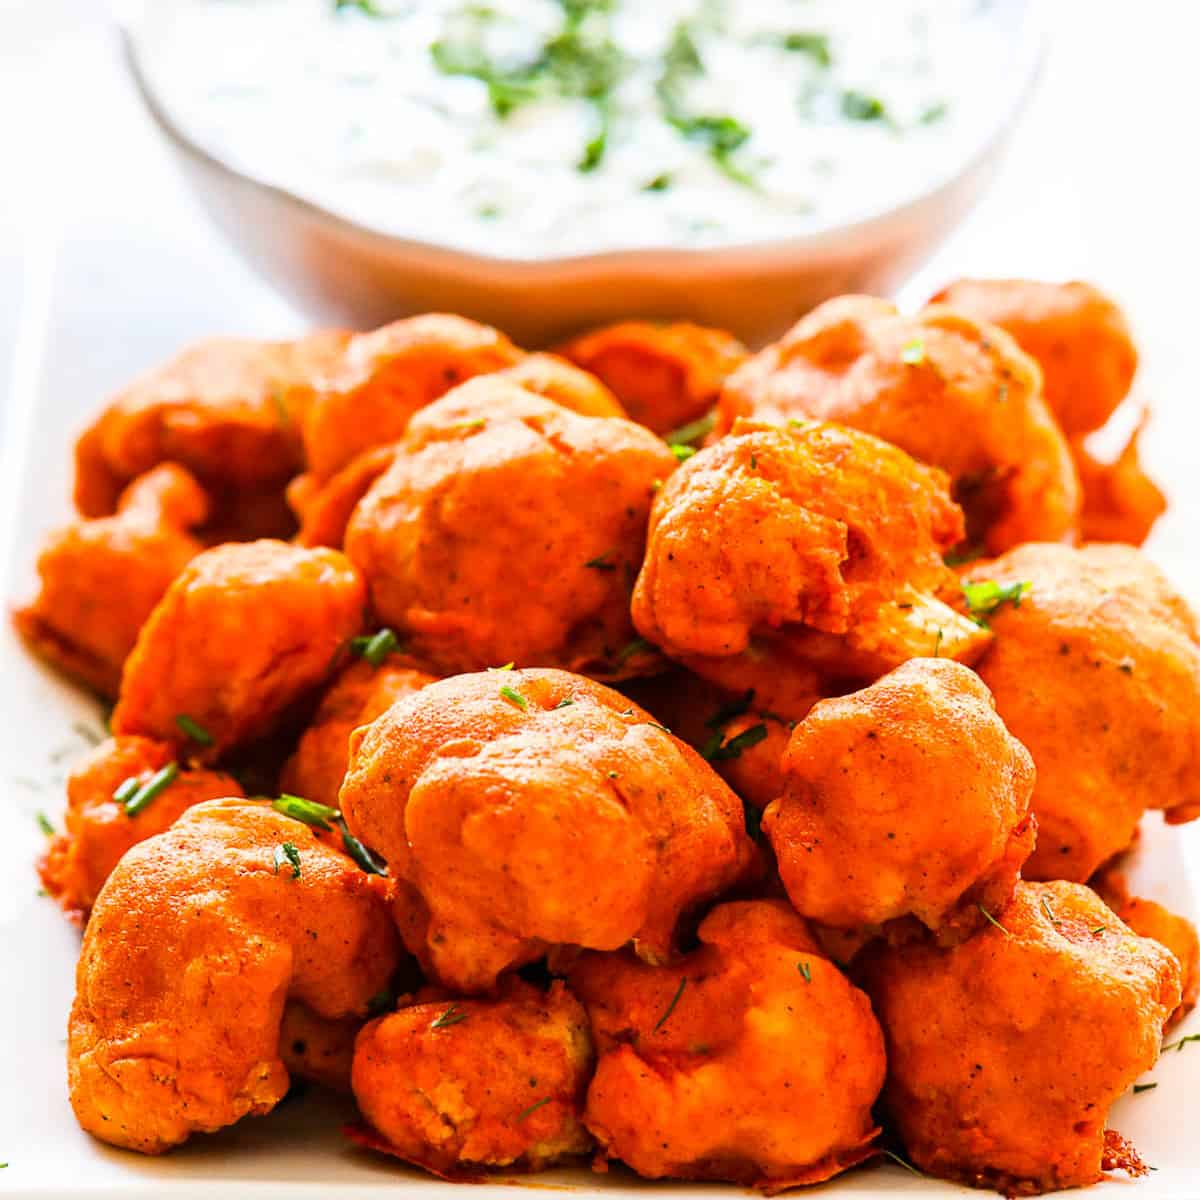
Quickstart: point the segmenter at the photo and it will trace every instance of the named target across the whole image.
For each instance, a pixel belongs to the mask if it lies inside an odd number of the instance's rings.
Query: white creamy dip
[[[981,0],[380,0],[161,0],[141,47],[143,68],[173,121],[199,145],[235,167],[379,231],[502,256],[533,258],[634,247],[735,244],[798,234],[870,215],[950,174],[968,152],[979,115],[979,78],[988,59],[987,24],[979,19]]]

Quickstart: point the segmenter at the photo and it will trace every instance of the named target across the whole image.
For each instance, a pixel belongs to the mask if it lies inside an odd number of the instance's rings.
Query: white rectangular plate
[[[5,621],[0,629],[0,766],[6,817],[0,847],[0,1155],[0,1196],[34,1200],[116,1195],[136,1200],[294,1200],[298,1197],[459,1197],[471,1200],[513,1196],[512,1186],[663,1198],[741,1196],[741,1189],[675,1184],[646,1185],[618,1168],[603,1176],[580,1168],[473,1188],[437,1182],[398,1163],[349,1147],[338,1131],[349,1110],[315,1094],[155,1160],[119,1152],[94,1142],[78,1130],[66,1098],[64,1040],[79,938],[49,900],[39,896],[33,865],[43,841],[34,817],[42,810],[58,823],[65,772],[101,729],[98,708],[27,657]],[[67,518],[72,437],[106,392],[176,346],[217,326],[217,308],[196,305],[172,326],[119,289],[97,292],[91,264],[68,242],[60,256],[49,246],[32,248],[0,466],[0,581],[7,604],[29,593],[37,545],[47,530]],[[1150,1077],[1159,1087],[1122,1100],[1113,1111],[1111,1125],[1130,1137],[1156,1172],[1132,1186],[1121,1180],[1099,1186],[1087,1195],[1124,1195],[1130,1200],[1196,1200],[1200,1195],[1200,1142],[1194,1129],[1200,1085],[1200,1043],[1167,1055]],[[1200,830],[1168,830],[1151,814],[1131,879],[1137,891],[1193,918],[1200,914],[1193,882]],[[851,1172],[820,1190],[838,1200],[883,1195],[981,1195],[884,1166]],[[1176,516],[1157,555],[1197,600],[1196,565]],[[1197,532],[1195,499],[1200,481],[1178,473],[1174,498]],[[194,265],[164,286],[176,297],[202,275]],[[1200,1032],[1195,1016],[1177,1033]]]

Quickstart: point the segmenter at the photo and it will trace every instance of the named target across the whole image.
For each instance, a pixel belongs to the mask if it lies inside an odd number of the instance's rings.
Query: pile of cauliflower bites
[[[111,733],[70,775],[64,824],[39,865],[46,888],[84,929],[68,1043],[70,1098],[81,1127],[107,1143],[152,1155],[274,1107],[298,1078],[353,1093],[353,1141],[449,1179],[616,1159],[643,1177],[726,1181],[774,1192],[889,1156],[918,1171],[1014,1194],[1073,1187],[1146,1166],[1105,1119],[1195,1000],[1198,948],[1189,922],[1126,890],[1120,864],[1149,808],[1174,825],[1200,815],[1200,643],[1193,613],[1138,547],[1165,506],[1138,463],[1137,432],[1113,461],[1087,441],[1127,400],[1137,356],[1120,310],[1090,285],[962,280],[913,317],[865,295],[832,299],[755,355],[724,332],[685,324],[619,323],[537,354],[456,315],[416,316],[368,333],[323,332],[288,344],[221,339],[192,347],[118,394],[77,444],[74,521],[50,537],[39,559],[40,592],[13,617],[30,650],[113,702]]]

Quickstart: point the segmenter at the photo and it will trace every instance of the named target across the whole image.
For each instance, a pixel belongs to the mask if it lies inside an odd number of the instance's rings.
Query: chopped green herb
[[[739,758],[743,751],[763,741],[769,734],[765,723],[761,722],[749,727],[727,741],[723,741],[723,734],[719,733],[705,745],[701,752],[703,757],[711,761],[722,761]]]
[[[551,1101],[551,1097],[544,1097],[525,1108],[517,1117],[515,1122],[520,1123],[533,1113]]]
[[[715,427],[715,410],[698,418],[663,435],[663,440],[670,444],[691,444],[705,437]]]
[[[1133,1085],[1132,1091],[1135,1096],[1154,1089],[1158,1086],[1156,1082],[1151,1082],[1149,1083]]]
[[[811,971],[810,964],[806,961],[802,961],[797,964],[797,969],[806,982],[811,983]]]
[[[430,1029],[440,1029],[455,1025],[467,1019],[469,1014],[459,1009],[458,1004],[451,1004],[447,1009],[431,1022]]]
[[[367,1017],[374,1017],[392,1011],[395,1007],[398,998],[396,992],[391,988],[385,988],[370,997],[367,1003]]]
[[[943,563],[950,568],[968,564],[981,558],[983,553],[980,547],[969,546],[953,550],[943,556]]]
[[[757,469],[757,455],[752,453],[750,460],[750,466],[753,471]]]
[[[385,627],[374,634],[355,637],[351,642],[351,650],[375,667],[380,666],[399,644],[399,639],[393,630]]]
[[[644,639],[639,637],[633,639],[623,647],[616,656],[615,665],[622,666],[629,659],[652,649],[651,644]]]
[[[887,1148],[883,1148],[882,1153],[894,1162],[918,1177],[924,1177],[924,1173],[899,1154]]]
[[[1104,925],[1100,925],[1091,929],[1090,931],[1092,935],[1098,935],[1107,931],[1107,927]]]
[[[1174,1042],[1163,1044],[1161,1048],[1163,1052],[1170,1050],[1181,1051],[1188,1043],[1200,1041],[1200,1034],[1191,1034],[1183,1037]]]
[[[616,570],[616,564],[609,559],[607,551],[606,553],[595,557],[585,562],[584,567],[603,571],[612,571]]]
[[[125,804],[137,791],[141,784],[141,778],[137,776],[129,776],[112,792],[112,799],[119,804]]]
[[[670,449],[678,462],[684,462],[697,453],[695,448],[687,445],[675,443],[670,445]]]
[[[927,106],[918,116],[918,123],[924,125],[934,124],[944,118],[949,110],[946,101],[938,101]]]
[[[995,917],[990,912],[981,902],[978,906],[979,910],[989,923],[1002,931],[1006,936],[1010,936],[1009,932],[1005,926]]]
[[[849,89],[843,92],[841,99],[841,113],[849,119],[860,121],[879,121],[887,119],[886,107],[879,98],[853,89]]]
[[[822,67],[829,67],[832,62],[828,35],[806,32],[791,32],[780,36],[777,43],[787,51],[806,54]]]
[[[327,831],[331,829],[332,824],[340,815],[337,809],[292,794],[283,794],[271,802],[273,808],[282,814],[319,830]]]
[[[577,702],[572,698],[565,698],[559,701],[554,707],[555,710],[561,709],[575,704]]]
[[[1054,912],[1048,897],[1044,895],[1041,898],[1041,905],[1048,919],[1056,928],[1060,923]]]
[[[528,711],[528,701],[520,692],[513,688],[506,685],[499,688],[499,695],[509,703],[523,711]]]
[[[655,721],[652,720],[647,722],[650,726],[670,735],[672,731],[665,726]]]
[[[357,11],[365,15],[376,18],[382,18],[388,15],[374,3],[374,0],[333,0],[333,8],[335,13],[348,9]]]
[[[920,339],[913,339],[904,346],[901,351],[901,361],[908,365],[921,365],[925,360],[925,345]]]
[[[661,192],[666,190],[672,185],[672,176],[668,173],[661,173],[651,179],[641,187],[642,192]]]
[[[1032,589],[1032,583],[1025,581],[1003,586],[992,580],[976,582],[963,582],[961,586],[971,617],[982,627],[987,628],[986,618],[996,611],[1003,603],[1011,603],[1014,608],[1019,608],[1024,595]]]
[[[488,671],[498,671],[502,672],[507,671],[511,671],[514,669],[515,663],[511,661],[499,667],[489,667]]]
[[[940,652],[942,644],[944,640],[944,629],[938,628],[934,648],[933,657],[940,657]]]
[[[146,809],[152,801],[176,779],[180,769],[177,762],[172,761],[153,774],[149,779],[139,785],[136,791],[124,801],[125,812],[130,817],[134,817]]]
[[[44,812],[38,811],[36,814],[36,819],[38,826],[42,833],[48,837],[53,836],[56,832],[54,826]]]
[[[706,719],[705,724],[708,729],[721,729],[733,719],[748,712],[752,706],[755,694],[754,688],[747,690],[743,695],[722,705],[713,715]]]
[[[682,977],[678,986],[669,1004],[665,1010],[660,1016],[653,1027],[651,1032],[657,1032],[666,1022],[670,1017],[675,1009],[683,992],[687,982],[687,977]]]
[[[299,852],[294,844],[290,842],[285,842],[275,847],[273,857],[274,873],[278,874],[281,866],[286,862],[291,866],[292,872],[291,879],[298,879],[301,875],[301,864]]]
[[[210,733],[191,717],[185,714],[180,714],[175,717],[175,724],[184,735],[199,746],[212,746],[214,739]]]
[[[382,876],[387,876],[387,867],[378,859],[355,837],[349,831],[344,819],[340,815],[337,819],[337,824],[341,831],[343,847],[357,865],[366,873]]]

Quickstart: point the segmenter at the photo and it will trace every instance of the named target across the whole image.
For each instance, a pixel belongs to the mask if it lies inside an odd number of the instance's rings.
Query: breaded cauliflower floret
[[[1019,604],[1002,603],[987,618],[996,636],[991,649],[977,667],[1008,729],[1031,751],[1037,774],[1033,805],[1038,824],[1037,847],[1023,870],[1027,878],[1084,880],[1132,841],[1140,817],[1147,809],[1162,809],[1168,822],[1179,823],[1200,815],[1200,645],[1194,616],[1160,570],[1136,550],[1120,545],[1065,546],[1032,544],[973,567],[964,575],[968,586],[1009,592],[1027,584]]]
[[[984,921],[983,910],[1001,909],[1010,898],[1021,864],[1034,848],[1035,828],[1029,812],[1035,772],[1028,752],[1006,729],[977,674],[954,662],[915,658],[860,692],[820,702],[795,729],[782,759],[782,794],[764,813],[763,828],[774,849],[783,881],[796,910],[807,918],[848,931],[915,919],[944,940],[959,938]]]
[[[949,949],[918,943],[869,951],[862,975],[887,1042],[888,1080],[883,1099],[913,1163],[927,1173],[1016,1195],[1090,1185],[1115,1166],[1146,1173],[1133,1148],[1105,1125],[1110,1107],[1158,1058],[1163,1022],[1179,1002],[1181,973],[1174,957],[1155,942],[1136,936],[1085,886],[1064,882],[1041,884],[1020,882],[1009,905],[969,940]]]
[[[345,550],[367,579],[373,606],[381,619],[406,637],[416,655],[444,672],[476,670],[510,661],[563,666],[610,678],[637,674],[642,662],[630,652],[629,592],[642,557],[647,519],[654,489],[677,465],[669,449],[648,431],[623,419],[583,417],[496,376],[469,382],[415,416],[391,466],[372,486],[356,509],[346,532]]]
[[[105,881],[127,850],[149,837],[165,831],[187,809],[204,800],[243,797],[243,791],[236,779],[225,773],[180,765],[174,747],[164,742],[137,736],[121,736],[101,742],[68,776],[65,832],[53,837],[38,868],[45,887],[69,915],[79,920],[87,915]]]
[[[587,954],[570,975],[572,984],[588,1010],[600,1060],[588,1094],[585,1121],[606,1156],[622,1160],[644,1177],[726,1181],[775,1191],[825,1180],[875,1154],[872,1109],[885,1075],[882,1035],[866,997],[823,955],[803,920],[779,900],[719,904],[700,924],[699,948],[675,966],[650,966],[628,955]]]
[[[399,959],[395,935],[377,878],[363,874],[345,854],[319,841],[310,827],[251,800],[223,800],[194,805],[167,831],[143,842],[125,854],[100,893],[85,932],[69,1026],[68,1069],[71,1103],[82,1128],[105,1142],[145,1153],[161,1153],[197,1132],[209,1132],[272,1108],[287,1091],[289,1079],[278,1049],[285,1000],[296,1000],[324,1020],[366,1015],[369,1000],[386,987]]]
[[[410,947],[435,979],[457,992],[477,992],[489,989],[501,972],[562,945],[614,950],[631,941],[646,960],[661,961],[671,955],[679,916],[741,879],[755,861],[738,799],[699,756],[626,698],[588,679],[555,670],[529,669],[463,675],[428,685],[350,736],[350,767],[339,799],[351,831],[388,861],[391,873],[411,887],[414,912],[403,931]]]
[[[352,1079],[355,1098],[369,1128],[355,1139],[448,1179],[467,1177],[486,1169],[506,1168],[536,1171],[559,1160],[587,1152],[593,1143],[582,1123],[582,1109],[594,1059],[585,1011],[560,980],[544,992],[518,979],[509,978],[494,999],[448,999],[436,994],[418,994],[415,1002],[366,1025],[356,1041]]]
[[[942,305],[907,318],[886,301],[862,296],[844,296],[827,302],[808,314],[779,342],[764,349],[729,379],[722,397],[717,430],[728,430],[738,415],[766,421],[808,417],[840,422],[893,443],[921,461],[943,469],[951,478],[954,495],[966,512],[969,539],[995,553],[1029,540],[1064,540],[1074,536],[1080,505],[1079,485],[1064,436],[1043,400],[1039,367],[1000,327],[979,323]]]
[[[633,618],[639,632],[673,658],[726,689],[754,688],[761,704],[787,712],[795,695],[821,695],[821,676],[871,678],[915,656],[934,655],[970,661],[982,651],[991,635],[945,602],[959,599],[958,583],[941,556],[962,537],[961,513],[948,496],[944,476],[875,438],[842,427],[811,422],[778,427],[739,422],[731,434],[688,459],[660,490],[652,509],[646,554],[633,597]]]
[[[361,629],[365,597],[363,582],[346,558],[334,550],[301,548],[275,541],[223,544],[198,556],[177,577],[142,628],[135,649],[127,661],[112,722],[114,734],[140,734],[172,742],[202,761],[213,761],[227,750],[270,732],[283,712],[325,681],[346,645]]]
[[[630,418],[663,435],[704,416],[715,405],[726,378],[746,359],[746,349],[731,333],[683,322],[625,321],[592,330],[562,345],[559,353],[601,379],[617,396]]]
[[[205,521],[209,511],[208,499],[192,477],[175,464],[162,464],[137,479],[123,491],[113,516],[77,520],[50,535],[37,560],[41,586],[35,601],[13,612],[14,627],[37,654],[108,698],[117,695],[122,669],[141,628],[171,582],[203,547],[190,531]]]

